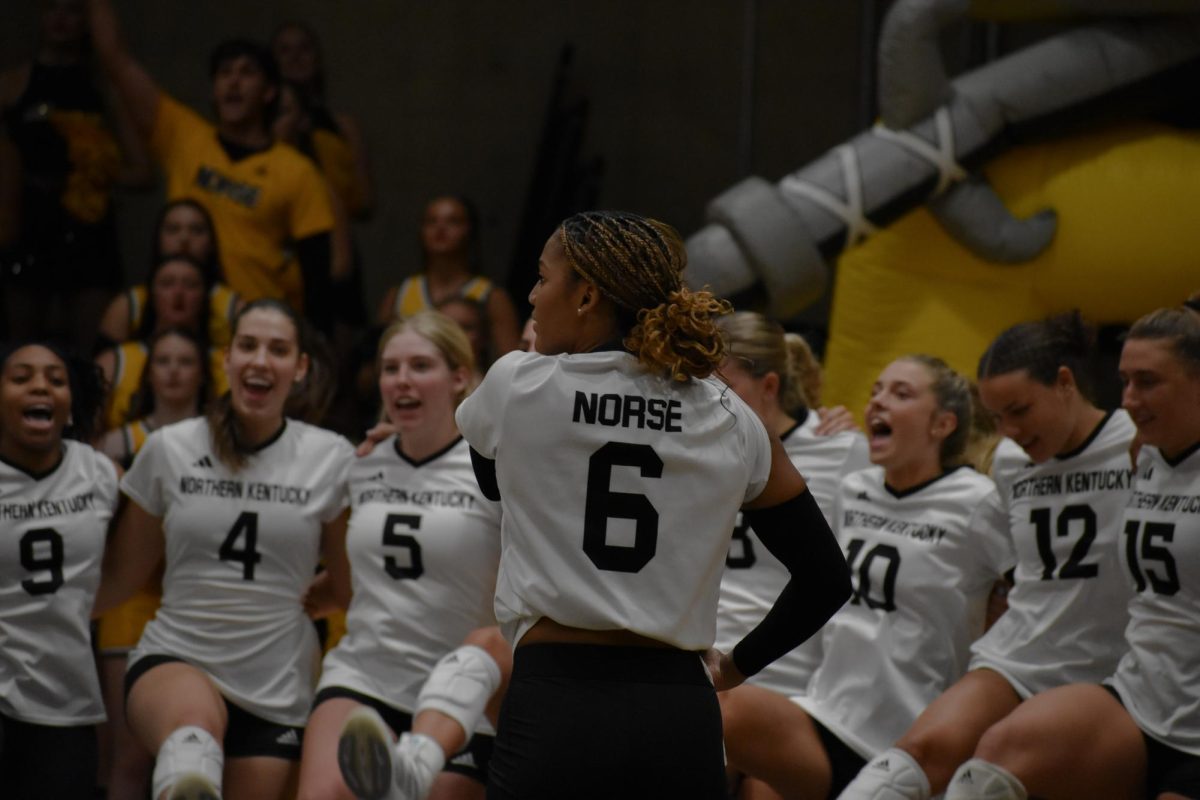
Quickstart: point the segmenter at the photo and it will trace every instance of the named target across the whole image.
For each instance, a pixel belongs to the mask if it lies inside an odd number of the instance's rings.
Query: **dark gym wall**
[[[251,4],[238,0],[114,0],[132,50],[166,90],[199,109],[207,110],[207,53],[215,42],[237,34],[266,39],[282,20],[302,19],[322,33],[332,107],[356,115],[366,131],[377,189],[376,213],[356,234],[365,257],[369,307],[373,310],[381,290],[415,268],[417,220],[425,200],[441,192],[461,192],[475,199],[483,215],[484,270],[504,278],[541,132],[555,65],[563,45],[574,45],[573,85],[591,104],[582,155],[605,160],[599,205],[643,211],[674,223],[685,235],[702,224],[704,203],[741,176],[740,163],[774,181],[862,128],[861,3],[838,0],[575,0],[263,0]],[[159,192],[122,197],[122,233],[129,279],[141,278],[149,251],[148,229],[161,197]],[[29,55],[36,26],[36,3],[19,2],[6,9],[0,36],[4,67]],[[741,116],[746,88],[751,96],[749,150]],[[747,56],[746,20],[754,20],[753,59]],[[752,59],[752,81],[742,80]]]

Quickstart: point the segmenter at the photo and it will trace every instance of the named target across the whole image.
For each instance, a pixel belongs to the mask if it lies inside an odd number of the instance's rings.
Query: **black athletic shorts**
[[[574,800],[688,798],[722,800],[726,795],[721,718],[715,692],[698,653],[667,649],[571,644],[533,644],[516,647],[511,682],[502,707],[488,785],[488,800],[559,798],[569,796]]]
[[[473,734],[465,747],[449,759],[442,770],[463,775],[482,784],[486,784],[489,765],[493,752],[495,737],[483,734]],[[413,718],[411,714],[388,705],[380,700],[347,688],[334,686],[323,689],[316,695],[313,704],[313,710],[324,701],[335,698],[346,698],[370,707],[377,711],[394,733],[399,734],[411,730]]]
[[[0,714],[0,796],[33,800],[60,800],[64,798],[90,798],[94,790],[97,770],[97,742],[95,725],[73,726],[51,726],[25,722]]]
[[[831,765],[832,771],[831,785],[828,798],[836,798],[857,775],[866,764],[867,760],[845,744],[841,739],[816,719],[810,716]]]
[[[303,726],[289,726],[269,721],[239,707],[224,697],[228,720],[222,748],[227,758],[266,756],[292,761],[300,761],[304,730]],[[140,658],[128,666],[124,682],[126,703],[133,684],[144,674],[155,667],[169,663],[187,663],[185,659],[163,655],[150,655]]]
[[[1187,797],[1200,798],[1200,756],[1180,751],[1149,736],[1143,730],[1142,735],[1147,757],[1145,784],[1147,797],[1153,798],[1162,793],[1171,792]],[[1115,689],[1106,683],[1102,686],[1124,707],[1124,703]]]

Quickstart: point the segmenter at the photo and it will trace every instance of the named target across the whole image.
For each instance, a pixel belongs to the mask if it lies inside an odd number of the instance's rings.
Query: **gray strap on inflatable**
[[[846,248],[857,244],[879,230],[866,217],[864,211],[862,176],[855,150],[851,145],[843,145],[833,150],[841,164],[846,196],[845,202],[825,188],[792,175],[785,177],[779,184],[780,190],[786,194],[798,195],[814,203],[840,219],[846,227]]]
[[[939,179],[933,195],[940,195],[954,183],[967,178],[967,172],[955,161],[955,147],[953,126],[948,109],[941,107],[935,111],[935,122],[938,139],[936,148],[922,138],[908,131],[891,130],[878,122],[873,128],[871,133],[880,138],[892,142],[929,161],[937,170]]]

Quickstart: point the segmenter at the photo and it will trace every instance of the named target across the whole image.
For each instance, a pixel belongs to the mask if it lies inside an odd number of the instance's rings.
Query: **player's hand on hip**
[[[719,691],[725,691],[736,687],[744,682],[745,678],[735,665],[730,654],[724,653],[714,648],[710,648],[703,655],[705,665],[709,672],[715,689]]]

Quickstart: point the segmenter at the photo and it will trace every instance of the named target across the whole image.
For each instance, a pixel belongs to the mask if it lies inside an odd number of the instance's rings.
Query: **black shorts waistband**
[[[516,647],[514,654],[513,677],[569,677],[577,679],[712,686],[699,652],[665,648],[566,643],[535,643]]]

